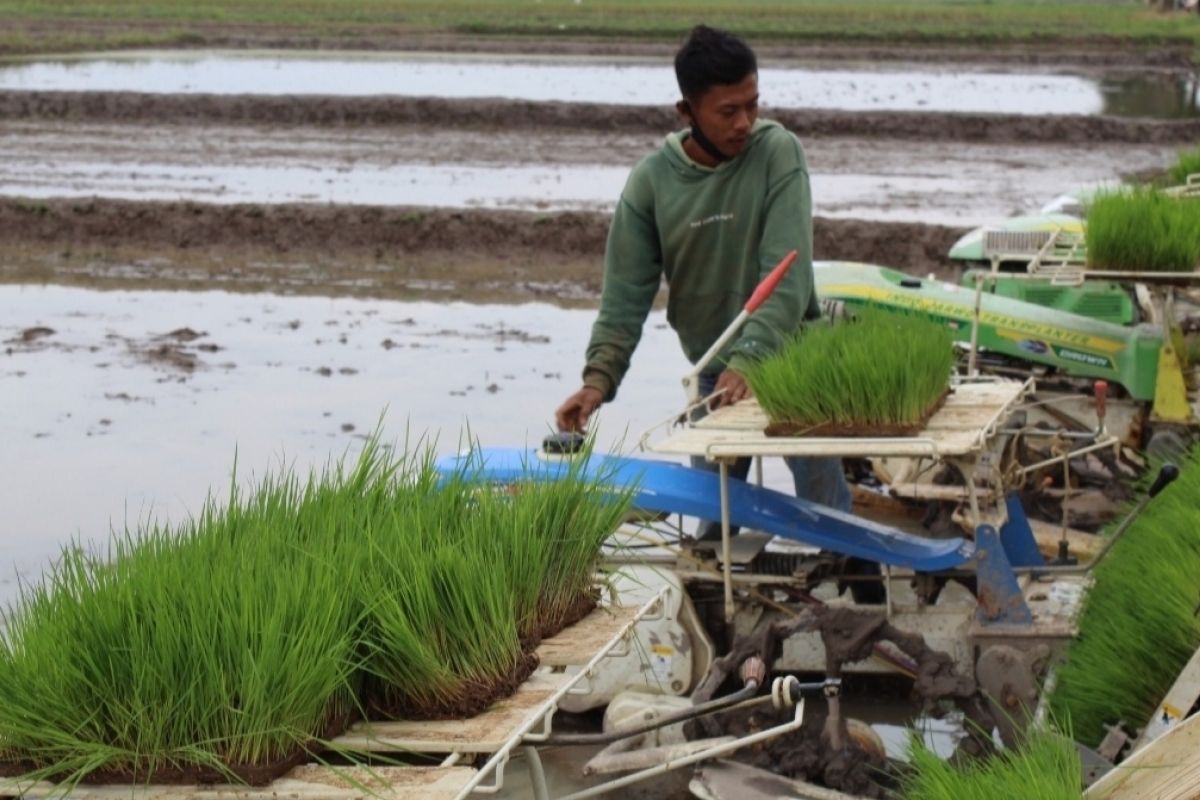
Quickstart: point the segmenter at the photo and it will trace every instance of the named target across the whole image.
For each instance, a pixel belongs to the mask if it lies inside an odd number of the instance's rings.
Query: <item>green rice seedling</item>
[[[1089,268],[1101,270],[1186,272],[1195,270],[1200,263],[1200,200],[1173,198],[1155,187],[1136,187],[1116,192],[1100,193],[1088,208],[1086,234]]]
[[[601,546],[629,512],[634,488],[614,489],[604,475],[585,476],[583,458],[569,462],[565,473],[555,482],[526,481],[503,492],[491,492],[481,504],[477,521],[498,546],[516,554],[519,576],[518,616],[522,639],[532,645],[584,616],[595,603],[595,580],[599,567]]]
[[[1176,162],[1168,172],[1168,185],[1183,185],[1191,174],[1200,174],[1200,146],[1193,149],[1181,152],[1178,157]]]
[[[305,486],[289,475],[265,481],[246,499],[234,490],[225,509],[210,501],[198,517],[174,529],[155,525],[115,538],[108,558],[69,547],[41,585],[28,589],[8,615],[0,656],[0,754],[21,764],[32,777],[54,777],[71,782],[100,769],[143,781],[162,771],[199,769],[234,778],[234,767],[257,767],[294,755],[304,743],[324,733],[352,704],[356,622],[336,561],[332,496],[337,489],[315,481]]]
[[[1122,720],[1132,729],[1144,724],[1200,643],[1200,622],[1195,613],[1197,594],[1196,574],[1200,573],[1200,541],[1195,535],[1200,526],[1200,507],[1195,503],[1200,489],[1200,457],[1195,449],[1184,459],[1178,479],[1155,497],[1095,571],[1095,584],[1087,595],[1077,637],[1057,671],[1058,678],[1049,705],[1060,718],[1069,715],[1080,741],[1095,748],[1106,734],[1105,725]]]
[[[388,513],[376,516],[359,532],[365,544],[364,559],[359,566],[362,604],[365,610],[362,644],[373,709],[387,716],[421,717],[466,716],[485,707],[525,664],[518,636],[513,595],[513,571],[508,560],[488,560],[485,543],[468,525],[476,510],[467,485],[457,481],[441,486],[428,460],[395,486]]]
[[[375,707],[416,717],[472,714],[520,683],[536,663],[523,647],[522,630],[543,631],[589,591],[601,542],[627,508],[580,473],[559,484],[496,491],[467,474],[447,481],[435,472],[431,451],[388,453],[374,437],[351,465],[338,462],[303,481],[286,471],[243,494],[234,485],[224,506],[209,501],[197,517],[175,528],[150,524],[116,537],[105,557],[69,547],[41,584],[26,589],[7,617],[0,645],[0,755],[30,777],[74,781],[99,772],[140,782],[182,770],[185,778],[268,779],[259,768],[299,754],[313,738],[334,734],[350,712],[362,709],[364,687]]]
[[[902,778],[901,796],[906,800],[995,800],[999,798],[1021,798],[1025,800],[1078,800],[1083,786],[1082,768],[1071,737],[1048,729],[1036,729],[1019,748],[1004,750],[988,759],[960,765],[951,764],[926,747],[917,735],[911,735],[909,748],[911,771]]]
[[[809,325],[775,354],[752,365],[745,376],[755,396],[771,421],[802,433],[808,429],[841,429],[849,432],[918,426],[946,393],[955,360],[950,332],[941,326],[920,317],[866,309],[851,323]]]
[[[501,489],[484,485],[469,464],[459,476],[438,480],[427,460],[397,492],[392,520],[363,533],[370,539],[370,563],[364,565],[368,631],[364,634],[365,660],[372,678],[374,708],[389,716],[465,716],[480,710],[523,678],[534,664],[527,654],[541,637],[578,618],[581,603],[588,601],[602,543],[628,509],[628,495],[614,497],[575,468],[559,483],[524,483]]]

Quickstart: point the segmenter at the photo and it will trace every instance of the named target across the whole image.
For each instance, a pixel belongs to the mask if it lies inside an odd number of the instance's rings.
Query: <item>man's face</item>
[[[742,152],[749,140],[750,132],[757,118],[759,96],[757,74],[753,72],[737,84],[715,84],[694,102],[690,103],[691,119],[712,142],[724,156],[731,158]]]

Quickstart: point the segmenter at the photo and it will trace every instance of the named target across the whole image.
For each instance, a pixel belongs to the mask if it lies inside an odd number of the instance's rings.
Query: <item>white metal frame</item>
[[[565,681],[509,738],[490,758],[455,799],[463,800],[473,794],[496,794],[503,788],[505,767],[518,747],[524,747],[526,754],[535,748],[523,746],[545,741],[552,733],[552,719],[561,700],[586,678],[590,678],[597,666],[614,652],[616,647],[629,636],[640,621],[653,619],[652,612],[662,613],[671,590],[671,586],[665,586],[648,600],[580,670]],[[545,791],[545,779],[539,756],[534,752],[528,762],[535,791]],[[482,781],[494,774],[493,783],[485,786]],[[546,800],[539,793],[536,800]],[[534,731],[539,724],[542,729]]]
[[[729,479],[728,466],[735,458],[771,456],[891,456],[934,457],[954,462],[968,477],[968,498],[974,525],[983,519],[977,490],[973,477],[989,440],[999,432],[1002,423],[1035,386],[1032,378],[1022,382],[987,379],[966,380],[957,385],[960,391],[973,386],[1013,384],[1012,395],[1002,402],[980,423],[962,429],[973,432],[966,442],[950,448],[938,444],[936,434],[912,437],[765,437],[761,428],[755,431],[713,427],[719,422],[722,409],[689,426],[691,434],[710,430],[714,440],[705,446],[704,455],[711,462],[717,463],[720,489],[721,521],[722,576],[726,619],[731,622],[736,610],[733,591],[728,483]],[[677,454],[690,452],[672,444],[672,436],[649,447],[656,452]],[[647,432],[641,439],[646,442],[651,432]]]

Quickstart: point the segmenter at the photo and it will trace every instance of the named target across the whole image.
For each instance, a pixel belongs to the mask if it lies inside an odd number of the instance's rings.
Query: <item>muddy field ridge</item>
[[[603,251],[611,215],[601,212],[537,212],[358,205],[258,204],[226,205],[196,203],[78,199],[35,200],[12,198],[0,200],[0,244],[10,256],[0,267],[0,283],[28,282],[116,288],[223,289],[290,293],[398,297],[426,296],[510,301],[535,299],[569,305],[594,304],[601,288]],[[814,222],[814,254],[817,259],[863,261],[919,274],[958,272],[945,253],[965,229],[945,226],[818,217]]]
[[[392,96],[349,97],[341,96],[158,94],[127,92],[75,92],[0,90],[0,118],[8,120],[43,120],[108,123],[294,125],[346,127],[408,125],[446,126],[461,129],[530,129],[664,134],[680,126],[674,109],[634,105]],[[853,111],[763,107],[764,116],[778,121],[801,136],[843,136],[929,141],[940,141],[1084,144],[1098,142],[1190,144],[1200,139],[1200,120],[1159,120],[1105,116],[984,114],[905,111]]]

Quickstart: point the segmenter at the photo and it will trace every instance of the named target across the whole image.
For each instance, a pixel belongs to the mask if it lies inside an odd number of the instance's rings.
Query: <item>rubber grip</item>
[[[768,299],[798,256],[797,251],[792,250],[774,267],[767,277],[762,280],[744,306],[744,311],[751,314]]]
[[[1154,482],[1148,491],[1148,497],[1153,498],[1178,477],[1180,473],[1179,467],[1172,463],[1165,463],[1161,468]]]
[[[1106,381],[1102,380],[1097,380],[1094,384],[1094,393],[1097,417],[1103,419],[1106,415],[1106,402],[1108,390],[1108,385]]]

